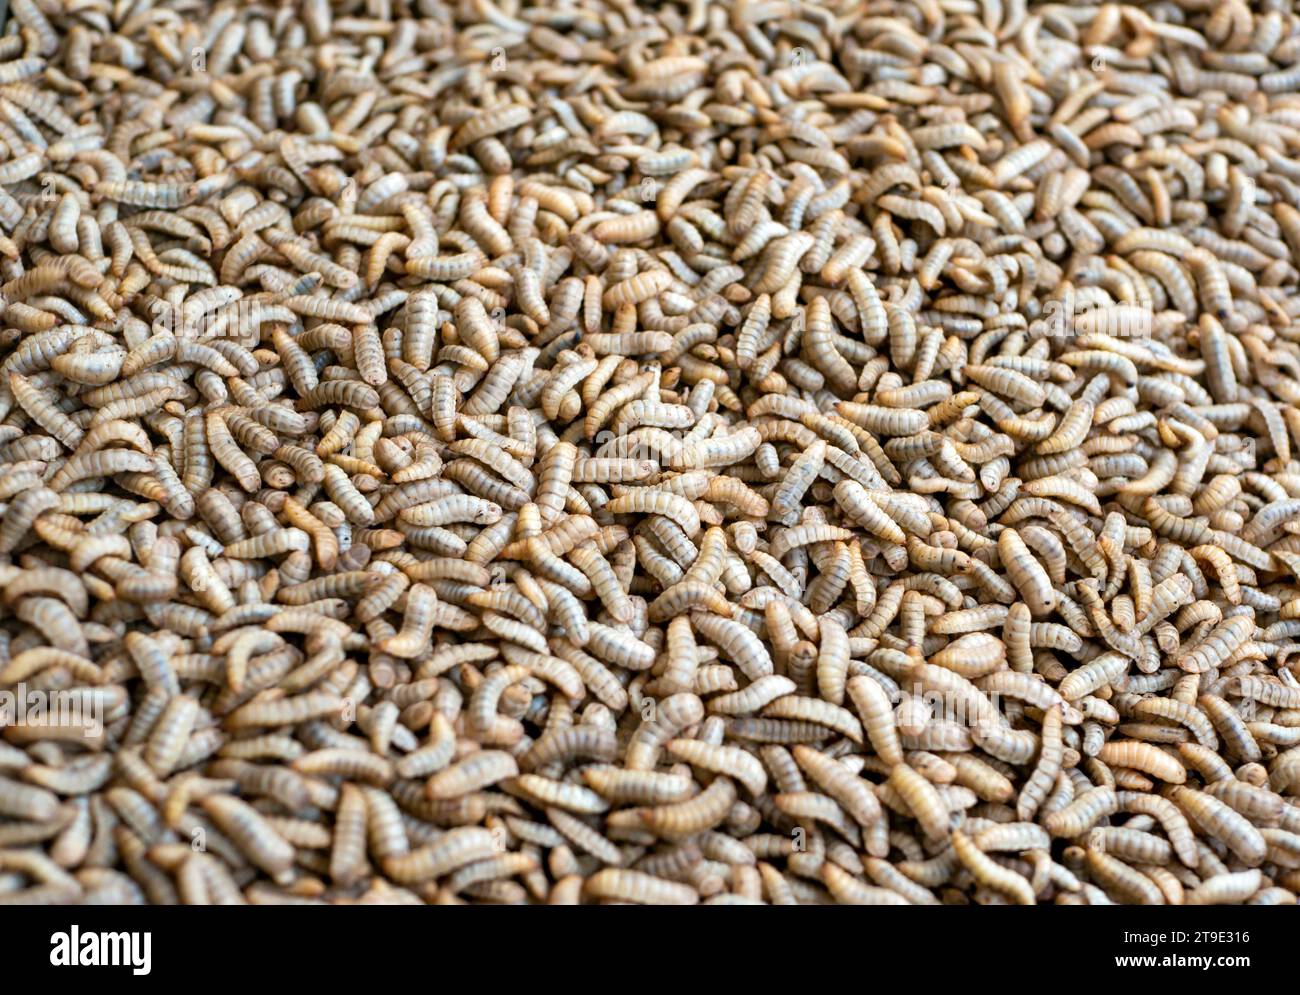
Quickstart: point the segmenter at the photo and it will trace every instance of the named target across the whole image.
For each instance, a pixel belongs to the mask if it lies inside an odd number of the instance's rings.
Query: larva
[[[667,905],[693,905],[699,901],[699,896],[695,889],[688,885],[664,880],[635,870],[606,868],[589,877],[583,885],[584,892],[595,899],[613,899],[644,904]]]
[[[952,832],[953,850],[958,859],[981,884],[1007,895],[1019,905],[1036,905],[1035,894],[1030,882],[1020,875],[1000,865],[981,851],[965,833],[958,829]]]
[[[738,747],[716,746],[693,740],[677,739],[664,744],[667,752],[677,758],[707,770],[733,777],[749,791],[750,795],[756,798],[762,795],[767,785],[767,774],[758,758]]]

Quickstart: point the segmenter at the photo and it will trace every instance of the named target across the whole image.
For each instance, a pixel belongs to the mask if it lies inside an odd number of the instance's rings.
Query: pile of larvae
[[[188,0],[12,0],[0,50],[0,904],[1296,904],[1300,886],[1300,145],[1300,18],[1284,0],[1077,4],[995,0],[308,0],[300,4]]]

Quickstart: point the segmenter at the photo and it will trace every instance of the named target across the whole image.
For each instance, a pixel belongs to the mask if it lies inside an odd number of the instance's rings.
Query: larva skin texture
[[[198,2],[101,17],[93,5],[13,2],[19,32],[0,40],[5,156],[0,193],[0,692],[58,689],[79,709],[0,727],[0,902],[641,903],[1296,903],[1300,823],[1300,345],[1300,171],[1294,102],[1300,22],[1277,5],[1126,5],[798,4],[773,16],[751,4],[579,5],[572,27],[545,4],[305,3],[300,10]]]

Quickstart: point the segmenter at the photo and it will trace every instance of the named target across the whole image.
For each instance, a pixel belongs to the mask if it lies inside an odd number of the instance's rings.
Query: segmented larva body
[[[1102,818],[1119,810],[1120,802],[1112,788],[1099,787],[1089,790],[1064,807],[1049,814],[1044,821],[1044,825],[1053,835],[1071,838],[1082,835]]]
[[[432,842],[412,850],[408,853],[391,855],[382,861],[385,873],[395,881],[406,884],[413,884],[436,879],[473,862],[491,857],[496,851],[497,837],[486,828],[471,825],[452,828]]]
[[[1213,796],[1182,786],[1171,788],[1169,797],[1186,815],[1189,820],[1233,851],[1244,862],[1252,866],[1260,863],[1266,855],[1267,845],[1259,830],[1251,822],[1228,805]]]
[[[251,861],[275,878],[280,878],[288,872],[294,859],[294,848],[254,809],[245,802],[230,796],[212,795],[203,799],[200,804],[217,825]]]
[[[626,869],[606,868],[589,877],[583,885],[583,891],[594,899],[615,899],[643,904],[666,905],[691,905],[699,903],[699,896],[695,889],[688,885],[665,880],[648,874]]]

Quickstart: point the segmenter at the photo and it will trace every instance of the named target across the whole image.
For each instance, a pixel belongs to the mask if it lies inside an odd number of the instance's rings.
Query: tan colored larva
[[[1245,817],[1217,798],[1184,786],[1178,786],[1170,789],[1169,797],[1186,815],[1189,821],[1228,847],[1246,863],[1252,866],[1262,862],[1267,852],[1267,844],[1257,828]]]
[[[682,839],[707,831],[720,824],[727,815],[736,800],[737,795],[734,783],[727,777],[718,777],[697,796],[687,801],[636,810],[629,812],[645,829],[659,836],[670,839]]]
[[[1053,835],[1071,838],[1082,835],[1102,818],[1118,810],[1120,803],[1113,788],[1099,787],[1085,792],[1068,805],[1049,814],[1044,820],[1044,825]]]
[[[288,872],[294,858],[294,848],[253,808],[245,802],[231,796],[209,795],[199,803],[219,828],[226,833],[247,857],[275,879],[282,879]]]
[[[699,896],[695,889],[688,885],[669,881],[636,871],[627,869],[606,868],[589,877],[583,885],[583,891],[594,899],[615,899],[643,904],[668,905],[693,905],[699,901]]]
[[[794,758],[815,782],[843,807],[845,811],[863,827],[870,827],[882,818],[881,807],[870,787],[841,764],[805,745],[797,744],[792,748]],[[868,850],[880,850],[878,844],[868,843]],[[873,856],[884,856],[878,852],[873,852]]]
[[[1033,887],[1026,878],[1000,865],[980,850],[978,846],[959,828],[952,832],[953,849],[958,859],[970,872],[977,882],[994,890],[1005,894],[1018,904],[1027,905],[1037,904]]]
[[[762,796],[767,786],[767,775],[759,758],[738,747],[720,746],[692,740],[677,739],[664,744],[666,751],[674,757],[706,770],[733,777],[748,790],[751,796],[757,798]]]

